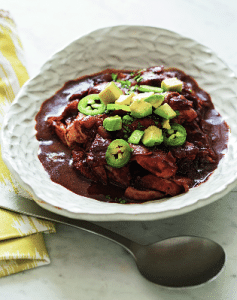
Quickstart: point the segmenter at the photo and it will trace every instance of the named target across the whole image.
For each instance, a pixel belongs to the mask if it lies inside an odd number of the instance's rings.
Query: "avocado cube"
[[[149,126],[146,130],[145,128],[144,134],[142,138],[142,142],[145,146],[150,147],[152,147],[161,144],[163,142],[163,138],[162,131],[161,129],[153,125],[151,126]]]
[[[110,111],[117,110],[121,110],[129,112],[131,111],[129,106],[125,105],[121,105],[113,103],[109,103],[108,105],[107,103],[107,110]]]
[[[141,139],[144,134],[144,131],[139,130],[135,130],[131,135],[128,140],[129,143],[135,144],[139,144],[139,143]]]
[[[121,130],[122,128],[122,120],[120,116],[116,115],[114,116],[108,117],[104,119],[103,124],[104,128],[108,131],[114,131]]]
[[[139,100],[143,100],[154,94],[154,92],[146,92],[148,93],[144,93],[136,94],[136,95],[132,97],[132,102]]]
[[[174,78],[170,78],[164,79],[161,83],[161,88],[165,91],[171,91],[180,92],[182,91],[183,83],[183,82],[175,77]]]
[[[164,101],[165,95],[165,94],[155,94],[148,97],[149,98],[144,99],[144,101],[149,103],[155,108],[159,107],[162,103]]]
[[[171,119],[175,117],[176,116],[176,112],[166,103],[162,105],[155,109],[154,113],[164,118],[165,119]]]
[[[117,87],[117,86],[114,82],[110,82],[110,83],[106,85],[105,89],[101,91],[98,95],[102,103],[104,103],[106,106],[109,103],[114,103],[122,94],[123,96],[123,91]]]
[[[147,92],[162,93],[163,91],[163,89],[162,88],[146,85],[140,85],[138,88],[139,91],[143,92]]]
[[[135,102],[134,100],[130,106],[131,112],[131,116],[135,117],[136,118],[143,118],[147,116],[152,114],[152,105],[149,103],[142,100],[136,100]]]
[[[136,94],[132,93],[129,95],[120,95],[120,96],[115,102],[115,104],[126,105],[130,105],[131,103],[132,97]]]
[[[165,129],[170,130],[171,128],[171,126],[169,122],[169,119],[164,119],[162,123],[162,127]]]

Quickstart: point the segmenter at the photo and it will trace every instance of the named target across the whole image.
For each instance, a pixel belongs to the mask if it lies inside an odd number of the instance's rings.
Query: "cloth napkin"
[[[6,276],[15,273],[40,266],[50,264],[50,259],[45,244],[43,233],[55,233],[55,225],[49,221],[45,221],[32,217],[30,217],[9,211],[0,208],[0,277]],[[10,105],[21,87],[29,78],[25,65],[23,49],[18,35],[16,25],[8,12],[0,9],[0,130],[4,116]],[[4,163],[0,153],[0,206],[2,197],[15,197],[22,192]]]

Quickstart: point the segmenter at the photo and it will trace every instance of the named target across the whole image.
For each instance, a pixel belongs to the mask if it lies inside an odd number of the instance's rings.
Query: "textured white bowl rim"
[[[39,205],[48,210],[68,217],[93,221],[144,220],[162,219],[186,213],[211,203],[224,196],[236,186],[237,180],[237,159],[235,154],[237,145],[237,131],[235,123],[237,109],[236,105],[237,99],[237,79],[229,68],[213,51],[191,39],[182,36],[174,32],[164,29],[146,26],[133,26],[124,25],[99,29],[74,41],[56,53],[44,64],[39,73],[25,84],[11,106],[4,120],[1,137],[2,141],[2,156],[6,164],[19,183]],[[109,67],[120,69],[128,68],[126,64],[131,62],[131,68],[136,69],[156,65],[157,59],[153,58],[159,53],[160,57],[158,61],[165,62],[169,60],[170,65],[165,65],[179,68],[194,77],[202,88],[210,93],[217,109],[227,121],[231,128],[231,132],[229,144],[229,150],[217,169],[207,182],[185,194],[174,197],[160,203],[155,201],[138,204],[125,205],[112,203],[106,203],[78,196],[49,180],[45,186],[41,185],[41,189],[36,185],[32,176],[27,176],[24,160],[33,155],[34,160],[38,160],[36,152],[30,153],[31,145],[29,140],[34,137],[35,132],[32,128],[32,117],[38,112],[39,104],[43,102],[41,89],[45,87],[46,99],[59,89],[67,81],[83,75],[93,73]],[[83,205],[78,207],[68,201],[67,203],[57,202],[53,194],[46,191],[48,183],[53,190],[63,191],[64,197],[73,199],[77,196],[78,202],[83,201]],[[113,43],[113,54],[110,62],[105,62],[104,52],[109,51],[105,41]],[[90,43],[99,47],[99,54],[94,61],[87,48]],[[126,53],[124,57],[129,61],[124,64],[119,55],[114,54],[122,49]],[[49,177],[37,161],[36,165],[44,179]],[[73,59],[76,55],[82,69],[77,71]],[[128,44],[119,48],[118,40],[122,41],[126,40]],[[141,58],[147,50],[150,56],[141,62]],[[92,71],[88,73],[88,68],[82,68],[93,62]],[[216,188],[214,192],[209,193],[209,189],[216,181]],[[30,159],[27,168],[36,168]],[[53,89],[47,91],[47,84]],[[223,103],[223,95],[225,91],[225,103]],[[143,41],[143,48],[139,46]],[[134,51],[131,56],[131,47]],[[93,51],[94,55],[97,50]]]

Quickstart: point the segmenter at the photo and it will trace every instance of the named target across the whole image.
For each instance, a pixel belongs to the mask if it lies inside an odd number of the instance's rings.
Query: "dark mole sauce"
[[[105,185],[91,181],[83,176],[76,170],[72,166],[71,150],[62,143],[53,131],[49,127],[46,121],[50,116],[60,116],[69,102],[69,98],[73,95],[78,95],[81,97],[87,95],[88,89],[96,85],[104,82],[111,81],[111,69],[108,76],[105,71],[88,76],[84,76],[77,79],[66,82],[63,87],[50,98],[43,103],[36,117],[36,129],[37,133],[36,137],[39,142],[39,149],[38,156],[45,169],[49,175],[52,181],[57,183],[77,194],[103,201],[107,201],[116,202],[119,197],[124,199],[124,189],[116,185],[109,184]],[[159,78],[166,77],[176,77],[187,83],[187,86],[203,101],[205,108],[201,113],[202,117],[202,129],[204,133],[208,134],[211,140],[212,147],[218,158],[211,168],[203,166],[203,171],[199,174],[192,174],[194,181],[193,187],[205,181],[217,166],[220,160],[226,152],[228,139],[229,130],[228,126],[217,111],[215,110],[209,95],[199,87],[195,80],[182,71],[175,69],[165,69],[160,72],[155,73],[152,77],[156,78],[159,83]],[[129,79],[130,70],[116,70],[127,75],[126,79]],[[146,70],[156,70],[157,66]],[[114,200],[108,200],[107,195]],[[147,82],[140,82],[140,84],[147,84]],[[137,202],[129,200],[129,203]],[[146,73],[143,77],[146,78]],[[150,85],[156,85],[151,83]]]

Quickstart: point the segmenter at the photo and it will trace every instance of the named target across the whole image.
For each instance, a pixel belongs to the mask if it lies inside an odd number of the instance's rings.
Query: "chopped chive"
[[[111,75],[113,81],[116,81],[118,75],[113,73]]]
[[[176,116],[179,116],[180,114],[181,113],[177,110],[175,110]]]
[[[138,87],[138,85],[135,85],[131,87],[130,90],[131,92],[137,89]]]
[[[119,200],[120,204],[125,204],[127,201],[125,199],[121,199],[121,197]]]
[[[141,78],[140,76],[137,80],[137,82],[139,82],[143,80],[142,76]]]
[[[121,83],[122,87],[127,88],[129,88],[131,86],[131,82],[129,80],[123,81],[125,80],[117,80],[117,82]]]
[[[137,80],[140,76],[140,74],[136,76],[135,75],[134,80]]]

